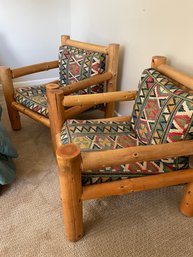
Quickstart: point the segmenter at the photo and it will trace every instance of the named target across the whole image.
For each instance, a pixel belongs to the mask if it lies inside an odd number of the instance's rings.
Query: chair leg
[[[12,79],[12,73],[9,67],[1,67],[0,70],[0,77],[3,88],[4,95],[6,102],[8,112],[10,120],[11,125],[13,130],[19,130],[21,129],[21,125],[19,113],[17,110],[12,107],[12,102],[14,102],[15,101],[14,96],[14,89]]]
[[[21,124],[19,112],[11,107],[7,105],[7,107],[10,121],[12,129],[15,130],[20,130],[21,128]]]
[[[59,175],[61,195],[63,208],[65,229],[66,233],[66,238],[71,241],[77,241],[84,235],[83,228],[83,212],[81,196],[82,196],[81,170],[81,158],[80,149],[76,145],[72,144],[67,144],[69,145],[64,145],[60,146],[57,150],[57,158],[59,169]]]
[[[180,206],[180,210],[185,216],[192,217],[193,215],[193,182],[188,184],[185,187],[183,196],[181,202]]]

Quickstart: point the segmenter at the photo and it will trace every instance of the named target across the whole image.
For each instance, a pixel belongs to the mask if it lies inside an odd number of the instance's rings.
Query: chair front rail
[[[135,99],[137,91],[121,91],[119,92],[102,93],[96,94],[92,94],[73,96],[65,96],[63,101],[63,105],[67,107],[69,106],[86,105],[92,104],[94,105],[102,103],[106,103],[118,101],[131,101]]]
[[[137,178],[131,178],[127,179],[104,183],[91,185],[87,186],[83,186],[83,189],[82,200],[87,200],[116,195],[122,195],[130,193],[159,188],[176,185],[179,184],[189,183],[193,182],[193,169],[189,169],[185,170],[181,170],[173,172],[155,175],[139,177]]]
[[[14,101],[11,105],[14,109],[19,111],[20,112],[29,116],[33,119],[43,124],[48,127],[50,127],[50,123],[49,119],[35,112],[20,104]]]
[[[54,61],[45,62],[36,64],[23,67],[14,69],[12,69],[12,77],[13,79],[16,78],[27,75],[34,73],[42,72],[43,71],[47,71],[51,69],[58,68],[58,60],[54,60]]]
[[[115,117],[108,118],[96,119],[92,119],[92,121],[96,121],[94,120],[99,121],[113,121],[117,122],[122,121],[130,121],[131,120],[131,116],[119,116]]]
[[[153,145],[139,146],[113,150],[101,151],[82,153],[82,171],[94,170],[99,169],[106,167],[119,165],[123,164],[139,162],[144,161],[150,161],[181,156],[186,156],[193,155],[193,139],[188,141],[183,141],[163,144]]]
[[[79,90],[82,90],[90,86],[95,85],[99,83],[101,83],[110,79],[114,76],[113,75],[111,72],[105,72],[105,73],[97,75],[94,76],[87,79],[82,80],[71,84],[64,87],[62,89],[64,93],[64,95],[68,95],[73,93]]]

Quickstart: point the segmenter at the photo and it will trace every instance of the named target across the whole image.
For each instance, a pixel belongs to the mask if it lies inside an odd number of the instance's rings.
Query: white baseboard
[[[33,80],[27,81],[15,82],[13,83],[15,88],[21,87],[36,86],[49,83],[50,82],[59,79],[57,78],[49,78],[45,79]],[[2,86],[0,83],[0,88],[1,90]]]
[[[115,111],[114,110],[114,114],[117,116],[122,116],[119,112]]]

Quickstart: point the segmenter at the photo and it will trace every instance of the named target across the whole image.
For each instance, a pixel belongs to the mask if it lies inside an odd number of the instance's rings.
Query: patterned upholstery
[[[175,86],[169,79],[153,69],[148,69],[143,72],[139,87],[138,94],[134,105],[131,123],[127,122],[114,122],[106,121],[106,122],[71,120],[67,121],[63,126],[61,133],[61,139],[63,144],[70,143],[78,144],[82,152],[91,151],[98,151],[110,149],[115,149],[141,145],[165,143],[191,139],[193,138],[193,95],[183,91]],[[155,174],[188,168],[188,157],[170,158],[148,162],[139,162],[132,164],[121,165],[117,167],[110,167],[100,170],[83,173],[83,184],[99,183],[118,179]]]
[[[61,86],[63,86],[91,77],[95,75],[104,73],[105,69],[106,55],[102,53],[89,51],[87,50],[81,49],[74,47],[65,45],[60,47],[59,52],[59,68],[60,82]],[[105,91],[105,87],[104,83],[100,83],[102,84],[94,85],[86,89],[78,91],[76,94],[99,93],[103,92]]]
[[[15,96],[16,102],[17,102],[28,108],[33,111],[38,113],[48,118],[48,109],[46,93],[46,85],[40,85],[42,86],[25,87],[17,88],[15,91]]]
[[[62,87],[68,84],[88,78],[95,75],[100,74],[105,72],[106,55],[102,53],[89,51],[69,46],[61,46],[59,50],[59,82]],[[15,98],[17,102],[28,108],[33,111],[38,113],[48,118],[48,112],[46,92],[46,85],[42,85],[40,86],[26,87],[22,87],[15,90]],[[76,92],[76,94],[96,93],[100,93],[105,91],[105,83],[100,83],[102,84],[94,85],[84,90]],[[101,109],[105,106],[102,104],[95,107]]]
[[[138,139],[129,122],[115,122],[109,121],[101,122],[90,120],[69,120],[64,123],[61,132],[61,138],[62,144],[73,143],[79,146],[82,152],[95,151],[124,148],[134,146],[143,145]],[[168,165],[159,160],[158,161],[138,162],[131,164],[122,165],[114,167],[109,167],[101,170],[85,172],[82,176],[83,180],[83,184],[87,184],[98,183],[131,177],[135,177],[140,176],[156,174],[166,172],[173,170],[179,169],[178,164],[173,161],[173,165]]]
[[[133,110],[131,124],[132,122],[132,127],[137,133],[138,138],[145,144],[155,144],[171,142],[190,139],[193,135],[193,95],[183,91],[177,87],[165,76],[164,76],[154,69],[148,69],[143,72],[139,88],[138,96],[137,96]]]

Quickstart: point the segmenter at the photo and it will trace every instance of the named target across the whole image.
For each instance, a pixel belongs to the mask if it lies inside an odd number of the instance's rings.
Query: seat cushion
[[[46,93],[46,85],[41,85],[39,86],[25,87],[17,88],[15,91],[15,96],[16,102],[17,102],[28,108],[33,111],[38,113],[46,117],[48,117],[48,109]]]
[[[182,90],[175,86],[175,84],[166,77],[154,69],[146,69],[143,73],[139,85],[139,89],[138,93],[133,110],[131,123],[133,130],[135,130],[140,141],[146,144],[157,144],[192,139],[193,137],[193,95]]]
[[[73,143],[79,146],[82,152],[98,151],[102,151],[112,149],[117,149],[141,145],[144,145],[138,139],[136,133],[132,129],[130,122],[117,122],[107,121],[103,122],[95,120],[69,120],[64,123],[61,132],[61,138],[62,144]],[[144,162],[137,162],[133,164],[127,164],[114,167],[108,167],[104,169],[100,170],[96,170],[88,171],[82,174],[83,182],[84,186],[86,184],[98,183],[120,179],[163,173],[182,168],[186,168],[188,165],[188,163],[184,161],[184,157],[176,159],[176,158],[167,159],[167,163],[160,160]]]
[[[106,55],[102,53],[82,49],[71,46],[62,45],[59,50],[59,77],[60,85],[63,86],[79,81],[86,79],[95,75],[101,74],[105,72],[106,59]],[[95,85],[83,90],[77,91],[77,94],[100,93],[105,91],[105,86],[104,82],[99,84]]]

